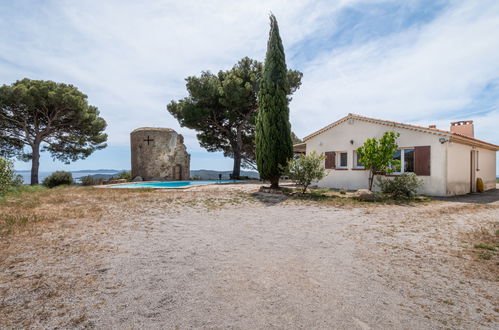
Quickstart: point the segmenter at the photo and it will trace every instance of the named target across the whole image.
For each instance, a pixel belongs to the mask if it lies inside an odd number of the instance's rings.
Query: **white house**
[[[329,170],[327,176],[318,183],[318,187],[324,187],[354,190],[368,187],[368,172],[358,162],[355,150],[369,138],[375,137],[379,138],[387,131],[392,131],[400,133],[397,143],[400,148],[395,157],[401,161],[402,166],[399,174],[405,172],[413,172],[422,179],[424,184],[419,193],[434,196],[445,196],[465,194],[476,191],[476,179],[481,178],[484,183],[485,190],[496,189],[496,152],[499,146],[474,138],[473,121],[463,121],[451,123],[450,131],[440,130],[434,126],[424,127],[383,120],[375,119],[353,114],[349,115],[305,137],[302,143],[294,146],[294,151],[308,154],[314,151],[319,154],[326,154],[325,168]]]

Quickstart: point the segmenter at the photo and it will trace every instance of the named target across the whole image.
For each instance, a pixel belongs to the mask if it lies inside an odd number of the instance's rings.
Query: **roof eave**
[[[453,133],[448,141],[453,142],[481,148],[488,149],[494,151],[499,151],[499,146],[494,144],[483,141],[465,137],[454,134]]]

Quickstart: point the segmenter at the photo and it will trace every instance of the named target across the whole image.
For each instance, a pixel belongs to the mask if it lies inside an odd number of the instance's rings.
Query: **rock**
[[[143,178],[141,176],[137,176],[135,177],[130,181],[135,182],[139,182],[143,181]]]
[[[128,181],[125,179],[111,179],[107,181],[107,184],[114,184],[125,183]]]
[[[261,186],[259,190],[259,192],[274,194],[283,194],[283,191],[279,189],[273,189],[269,187]]]
[[[375,201],[376,197],[375,193],[366,189],[358,189],[353,195],[353,197],[359,200],[364,201]]]

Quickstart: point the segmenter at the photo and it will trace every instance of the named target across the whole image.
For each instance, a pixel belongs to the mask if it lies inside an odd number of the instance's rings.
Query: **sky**
[[[289,68],[303,72],[302,87],[296,92],[290,105],[290,119],[293,130],[300,138],[350,113],[421,125],[436,124],[438,128],[448,129],[451,121],[473,119],[475,126],[475,137],[499,145],[499,0],[446,1],[434,0],[316,0],[238,0],[171,1],[85,0],[77,1],[53,0],[0,0],[0,84],[10,84],[21,78],[48,80],[73,84],[88,96],[89,103],[99,108],[102,117],[107,121],[108,147],[69,165],[52,160],[48,154],[42,154],[40,171],[113,168],[130,169],[129,133],[135,128],[147,126],[172,128],[183,135],[191,158],[191,169],[232,170],[232,160],[219,153],[209,153],[199,146],[195,131],[182,127],[166,110],[167,103],[187,96],[185,78],[208,70],[213,72],[229,69],[244,56],[264,61],[269,28],[269,12],[274,13],[277,18]],[[15,161],[16,170],[28,170],[31,164]]]

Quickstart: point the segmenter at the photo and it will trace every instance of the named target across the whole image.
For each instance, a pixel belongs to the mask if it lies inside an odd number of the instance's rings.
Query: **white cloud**
[[[292,106],[292,118],[296,131],[303,136],[351,112],[387,119],[413,122],[428,121],[445,116],[454,117],[453,113],[466,108],[486,85],[499,77],[499,3],[496,1],[458,2],[435,20],[427,25],[419,26],[362,44],[353,44],[325,53],[304,68],[303,88],[297,93]],[[478,126],[497,115],[497,108],[483,118],[475,118]],[[499,133],[496,129],[495,133],[484,134],[490,140],[499,142]]]
[[[185,77],[206,70],[215,71],[230,67],[244,55],[263,60],[268,33],[268,14],[271,10],[277,17],[286,50],[302,51],[307,39],[330,44],[328,39],[336,30],[337,18],[347,6],[362,11],[365,4],[393,3],[400,5],[396,0],[315,1],[311,0],[232,1],[228,0],[186,1],[95,1],[55,1],[25,6],[13,3],[17,8],[14,15],[0,17],[0,83],[9,83],[24,77],[72,83],[88,94],[91,104],[98,106],[108,123],[109,145],[126,147],[129,142],[129,132],[139,126],[154,126],[171,127],[182,133],[191,152],[201,151],[193,131],[179,127],[175,119],[166,112],[166,103],[185,96]],[[291,105],[291,117],[293,128],[299,136],[303,136],[350,112],[403,121],[429,121],[465,108],[488,82],[499,77],[499,2],[493,1],[451,1],[444,14],[426,25],[420,25],[375,39],[354,38],[349,45],[327,51],[317,51],[316,58],[306,63],[292,63],[293,51],[287,53],[290,66],[304,71],[303,87],[297,92]],[[492,114],[476,119],[477,127],[488,140],[499,142],[499,134],[488,121],[498,116],[496,109]],[[410,11],[417,1],[406,3]]]
[[[48,6],[37,8],[38,14],[29,13],[29,8],[19,8],[21,14],[7,23],[18,32],[18,38],[3,36],[0,51],[5,59],[20,66],[0,67],[0,71],[3,75],[1,83],[9,83],[24,76],[40,79],[48,79],[72,83],[88,94],[91,103],[97,106],[108,123],[109,143],[115,145],[127,145],[129,132],[139,126],[163,126],[172,127],[184,133],[189,142],[195,136],[192,131],[179,128],[178,123],[166,112],[166,105],[171,100],[185,96],[184,78],[189,75],[196,75],[205,70],[217,71],[223,68],[229,68],[245,55],[263,60],[268,32],[268,14],[272,10],[279,19],[284,42],[290,46],[317,30],[322,22],[319,18],[337,11],[346,4],[340,1],[334,2],[292,1],[276,0],[257,3],[250,1],[155,1],[146,2],[118,1],[51,2]],[[199,149],[198,144],[190,142],[189,149]]]

